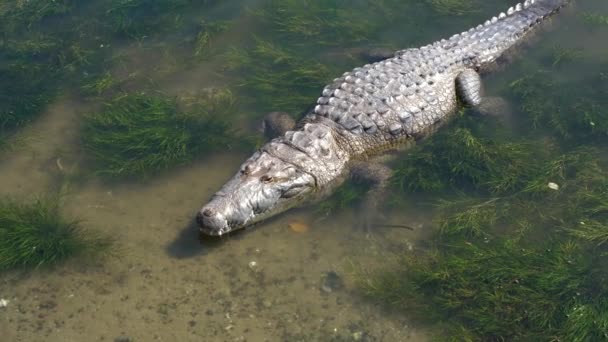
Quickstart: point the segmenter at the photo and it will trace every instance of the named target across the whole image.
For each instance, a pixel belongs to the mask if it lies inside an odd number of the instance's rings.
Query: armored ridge
[[[219,235],[251,224],[307,201],[324,197],[345,180],[355,163],[413,140],[417,140],[431,133],[455,112],[459,103],[474,107],[482,104],[480,71],[486,70],[507,50],[516,44],[538,24],[567,4],[569,0],[527,0],[479,26],[441,41],[416,49],[408,49],[396,52],[394,57],[347,72],[324,88],[315,108],[292,130],[266,144],[242,165],[241,171],[230,180],[199,213],[198,220],[204,233],[211,235]]]

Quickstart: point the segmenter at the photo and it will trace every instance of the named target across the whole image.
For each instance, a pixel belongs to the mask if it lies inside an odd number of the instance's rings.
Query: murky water
[[[414,325],[409,319],[364,299],[357,293],[347,270],[351,262],[380,266],[388,253],[423,242],[433,218],[426,197],[423,201],[416,193],[410,196],[411,206],[392,210],[387,215],[392,222],[405,222],[417,230],[385,229],[370,233],[355,230],[354,209],[341,210],[320,221],[312,209],[294,210],[244,233],[215,242],[199,242],[192,221],[194,213],[233,173],[248,154],[240,152],[218,153],[142,182],[108,183],[93,177],[74,177],[85,169],[79,142],[79,126],[82,115],[99,108],[100,100],[80,96],[77,91],[65,90],[38,119],[23,129],[13,139],[20,141],[13,149],[3,153],[0,163],[0,195],[28,196],[66,185],[64,210],[67,215],[80,218],[87,229],[105,233],[118,241],[116,253],[92,264],[72,261],[49,271],[11,272],[0,275],[0,297],[10,300],[8,306],[0,310],[0,330],[3,341],[111,341],[122,335],[137,341],[296,341],[357,340],[361,337],[370,341],[426,341],[428,328]],[[132,43],[107,42],[121,61],[112,65],[110,72],[125,79],[124,90],[152,87],[177,96],[198,92],[201,88],[238,85],[239,76],[224,71],[223,57],[212,57],[184,66],[182,57],[187,53],[172,45],[170,33]],[[347,57],[352,50],[395,44],[413,46],[455,33],[512,5],[512,1],[485,1],[481,10],[468,16],[439,15],[428,7],[416,5],[413,14],[425,16],[427,26],[404,32],[398,27],[382,27],[377,36],[378,43],[363,42],[346,46],[321,46],[309,55],[345,68],[356,63]],[[592,30],[583,24],[579,13],[595,11],[607,15],[608,5],[602,1],[586,0],[568,10],[518,58],[532,64],[546,64],[546,51],[557,43],[562,47],[585,50],[585,59],[576,61],[583,70],[608,61],[607,29],[600,27]],[[216,6],[211,14],[235,21],[213,41],[220,48],[248,46],[245,38],[258,31],[247,15],[264,1],[229,1]],[[500,93],[509,81],[522,76],[520,63],[491,77],[488,89]],[[254,134],[256,123],[247,116],[260,117],[261,109],[252,105],[234,116],[235,126]],[[344,285],[329,291],[322,283],[328,272],[337,272]],[[287,225],[297,220],[307,222],[311,227],[306,233],[295,233]],[[576,80],[582,73],[571,67],[565,69],[563,77]],[[368,18],[381,22],[380,16]]]

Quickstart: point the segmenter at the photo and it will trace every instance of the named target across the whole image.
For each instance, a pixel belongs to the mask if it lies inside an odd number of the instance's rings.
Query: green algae
[[[223,150],[246,145],[245,140],[237,135],[225,118],[235,110],[235,100],[231,93],[226,91],[219,91],[208,94],[191,108],[181,109],[176,99],[158,94],[135,93],[121,95],[107,103],[101,111],[87,116],[84,121],[82,138],[85,148],[90,154],[95,166],[96,173],[110,178],[143,177],[189,162],[212,151]]]
[[[111,244],[109,239],[84,230],[78,221],[68,219],[61,213],[59,199],[55,196],[47,196],[31,201],[18,201],[10,199],[0,199],[0,271],[12,269],[27,269],[50,266],[69,259],[86,256],[98,256],[107,251]]]

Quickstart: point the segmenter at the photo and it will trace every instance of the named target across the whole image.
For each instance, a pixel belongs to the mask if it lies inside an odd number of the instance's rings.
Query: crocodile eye
[[[249,175],[251,172],[251,167],[250,165],[246,165],[242,170],[241,168],[241,174],[245,175]]]
[[[262,175],[264,176],[260,177],[260,181],[264,183],[269,183],[273,181],[273,177],[266,175]]]

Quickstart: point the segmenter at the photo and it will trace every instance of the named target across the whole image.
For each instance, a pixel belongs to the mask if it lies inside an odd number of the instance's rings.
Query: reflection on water
[[[397,207],[388,208],[389,221],[415,227],[415,231],[385,228],[369,233],[354,229],[354,208],[341,209],[320,220],[315,209],[294,210],[244,232],[219,239],[200,239],[192,215],[232,174],[249,153],[233,151],[214,153],[141,182],[107,182],[94,177],[80,143],[80,119],[113,95],[136,90],[159,90],[182,99],[209,87],[232,87],[241,98],[241,111],[228,117],[245,135],[256,135],[257,120],[267,110],[303,110],[307,100],[313,101],[322,84],[351,67],[365,62],[353,52],[381,46],[400,47],[413,46],[456,33],[504,9],[504,1],[485,1],[481,7],[458,7],[452,15],[432,8],[440,1],[360,1],[352,8],[332,0],[321,18],[304,16],[292,27],[279,30],[274,17],[257,18],[270,1],[208,1],[208,7],[181,0],[158,24],[158,31],[143,27],[124,26],[125,36],[110,35],[116,41],[103,41],[104,57],[90,63],[101,63],[103,70],[92,75],[94,66],[85,63],[64,79],[65,86],[35,121],[18,130],[10,139],[16,142],[11,150],[3,152],[0,164],[0,195],[27,196],[63,187],[65,214],[80,218],[88,230],[103,232],[117,241],[116,252],[101,260],[82,262],[76,259],[49,271],[10,272],[0,275],[0,298],[8,300],[6,308],[0,308],[0,330],[5,341],[55,341],[112,340],[122,337],[137,341],[163,340],[168,341],[325,341],[427,341],[427,330],[403,315],[360,297],[347,266],[355,262],[372,268],[381,266],[391,254],[425,241],[433,224],[433,195],[412,193]],[[556,70],[559,78],[575,81],[587,71],[606,61],[608,48],[604,41],[608,29],[601,21],[591,29],[578,13],[589,12],[608,13],[608,7],[602,1],[583,1],[558,19],[554,29],[533,42],[534,49],[524,49],[518,63],[491,78],[487,88],[501,92],[511,80],[520,78],[525,65],[545,65],[555,46],[584,50],[585,57]],[[280,77],[301,77],[311,62],[322,61],[323,70],[282,84]],[[81,87],[107,74],[113,78],[107,87],[96,82],[92,94]],[[315,32],[315,20],[339,20],[341,25],[321,27],[328,31]],[[205,22],[216,19],[230,24],[216,31],[205,31]],[[294,232],[287,226],[294,221],[306,222],[312,227],[306,232]],[[344,286],[327,286],[327,279],[337,275]],[[203,56],[192,53],[200,43],[209,53]],[[335,32],[331,29],[350,27],[352,32]],[[411,11],[395,14],[389,6]],[[293,37],[307,37],[311,41],[293,41]],[[268,108],[278,102],[285,108]],[[297,59],[285,53],[299,52]],[[573,56],[562,54],[564,63]],[[51,20],[46,25],[61,25]],[[214,32],[207,41],[205,34]]]

